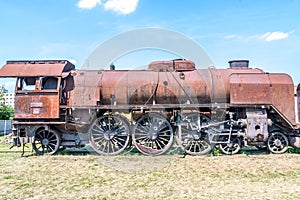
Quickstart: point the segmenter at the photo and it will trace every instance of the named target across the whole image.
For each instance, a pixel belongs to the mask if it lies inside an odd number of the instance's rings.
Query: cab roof
[[[7,62],[0,70],[0,77],[25,77],[46,76],[62,76],[63,72],[68,72],[76,68],[73,64],[66,60],[28,60],[26,61],[7,61]]]

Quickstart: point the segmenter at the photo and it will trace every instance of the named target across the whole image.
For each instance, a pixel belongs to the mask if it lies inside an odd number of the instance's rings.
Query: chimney
[[[229,63],[229,67],[232,68],[248,68],[249,66],[249,60],[234,60],[227,62]]]
[[[115,66],[112,62],[110,65],[110,70],[115,70]]]

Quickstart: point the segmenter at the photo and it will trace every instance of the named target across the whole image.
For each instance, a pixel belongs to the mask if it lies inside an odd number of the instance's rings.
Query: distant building
[[[0,89],[1,97],[4,97],[0,99],[0,103],[4,103],[4,104],[9,106],[14,107],[15,94],[13,93],[9,93],[8,90],[7,90],[3,87],[1,88]]]
[[[1,103],[4,103],[6,105],[13,107],[14,107],[15,95],[14,93],[3,93],[3,96],[4,102],[3,101],[3,99]]]

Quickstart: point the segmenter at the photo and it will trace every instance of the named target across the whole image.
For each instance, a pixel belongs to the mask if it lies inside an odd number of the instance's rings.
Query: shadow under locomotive
[[[265,73],[262,69],[248,68],[248,61],[230,61],[229,69],[196,69],[193,61],[185,60],[159,61],[150,63],[146,70],[76,70],[74,65],[65,60],[43,60],[41,61],[7,61],[0,71],[0,77],[15,77],[17,81],[15,89],[15,114],[13,122],[14,127],[13,131],[14,145],[19,146],[26,143],[31,143],[35,152],[39,154],[54,154],[61,148],[82,147],[89,143],[97,153],[103,155],[116,155],[124,151],[128,146],[133,145],[141,152],[146,155],[161,155],[170,149],[174,143],[180,146],[187,154],[200,155],[209,153],[216,144],[224,154],[235,154],[244,146],[254,146],[260,148],[266,148],[273,153],[285,153],[290,145],[300,149],[300,134],[298,120],[298,102],[300,94],[300,87],[295,93],[294,84],[290,76],[286,74]]]

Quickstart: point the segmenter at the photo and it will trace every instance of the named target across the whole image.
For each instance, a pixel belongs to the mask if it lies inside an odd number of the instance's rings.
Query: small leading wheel
[[[32,145],[33,150],[38,154],[41,155],[46,154],[51,155],[55,153],[59,150],[60,144],[60,137],[57,131],[53,130],[51,130],[39,129],[35,134]]]
[[[288,139],[285,135],[279,132],[274,132],[276,133],[272,133],[271,137],[270,135],[267,142],[267,146],[270,152],[275,153],[273,154],[278,154],[285,153],[287,151],[288,147],[289,144]]]
[[[91,144],[93,149],[100,155],[116,155],[122,152],[128,145],[130,138],[130,131],[128,123],[123,117],[116,115],[105,115],[96,119],[92,125],[89,131]]]
[[[219,148],[221,152],[227,155],[231,155],[236,154],[240,151],[241,147],[241,141],[239,137],[236,137],[232,136],[229,142],[230,143],[223,143],[219,145]],[[228,139],[228,137],[224,137],[223,141],[227,141]]]
[[[149,113],[144,115],[137,120],[135,125],[133,128],[133,132],[132,139],[136,147],[142,154],[154,156],[164,154],[172,145],[173,141],[173,129],[171,125],[167,119],[163,115],[155,113]]]
[[[196,155],[201,155],[208,154],[212,149],[212,145],[208,142],[207,137],[207,135],[202,127],[202,126],[207,125],[209,124],[210,120],[208,117],[202,114],[198,113],[190,113],[185,115],[184,115],[181,122],[181,132],[178,127],[176,138],[177,142],[181,147],[187,154]]]

